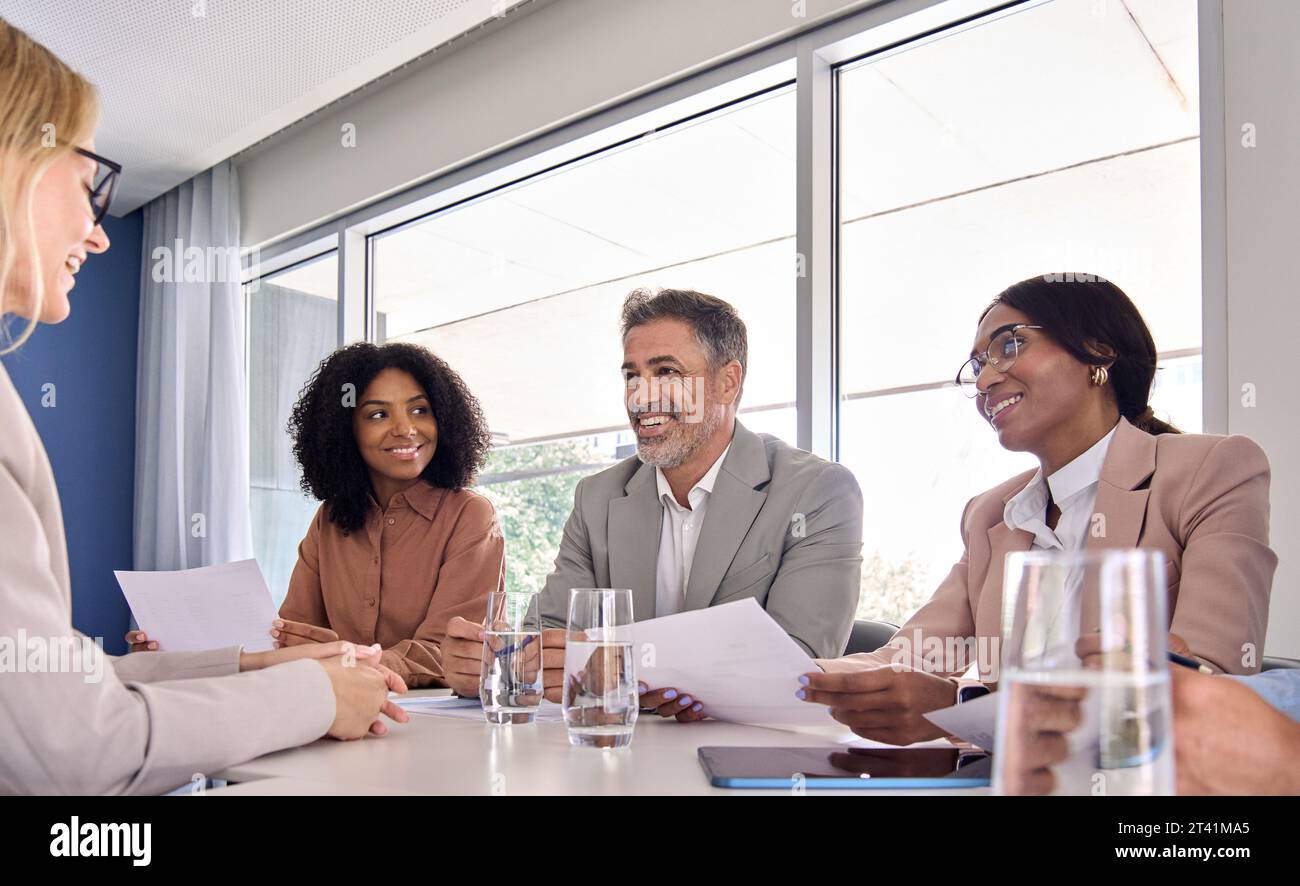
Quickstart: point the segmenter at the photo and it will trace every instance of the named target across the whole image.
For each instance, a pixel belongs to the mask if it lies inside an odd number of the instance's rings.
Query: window
[[[298,547],[320,503],[300,490],[300,476],[286,425],[301,388],[323,360],[338,344],[337,255],[332,252],[257,280],[247,291],[250,437],[250,502],[255,555],[278,608],[287,591]]]
[[[840,70],[841,355],[840,458],[857,475],[866,499],[863,591],[858,616],[902,622],[929,597],[961,553],[959,519],[968,498],[1035,464],[1030,455],[1004,452],[969,400],[949,384],[971,342],[980,312],[1008,284],[1044,272],[1085,271],[1107,277],[1130,294],[1151,328],[1162,357],[1153,406],[1186,431],[1201,430],[1200,334],[1201,306],[1199,126],[1196,5],[1178,0],[1130,0],[1125,4],[1056,0],[851,63]]]
[[[742,402],[742,420],[752,428],[795,441],[795,108],[793,88],[787,86],[706,114],[443,210],[372,239],[376,339],[412,341],[430,348],[460,373],[481,402],[498,443],[479,483],[497,503],[507,538],[510,587],[538,590],[550,571],[578,480],[635,452],[623,404],[619,310],[626,293],[640,286],[693,288],[734,303],[748,326],[751,364]]]
[[[577,481],[635,452],[623,409],[617,312],[629,289],[677,285],[713,293],[737,305],[749,328],[751,362],[740,416],[748,427],[797,443],[796,416],[806,409],[819,446],[833,427],[836,456],[856,473],[865,496],[865,565],[859,617],[902,621],[929,597],[961,552],[957,521],[968,498],[1035,463],[1030,456],[1006,452],[951,381],[984,306],[1009,283],[1046,271],[1088,271],[1115,281],[1134,299],[1152,329],[1161,358],[1152,400],[1157,413],[1189,432],[1201,431],[1200,80],[1196,5],[1185,0],[1034,0],[967,21],[984,3],[950,0],[893,18],[873,7],[577,122],[565,123],[521,145],[353,212],[314,233],[342,236],[340,253],[322,258],[317,283],[266,279],[301,294],[334,300],[339,260],[349,281],[342,311],[321,318],[330,331],[253,332],[249,348],[298,386],[334,342],[365,326],[375,341],[408,340],[431,348],[459,371],[483,404],[496,441],[479,487],[495,499],[507,532],[511,588],[537,589],[548,575]],[[296,542],[315,504],[301,497],[282,429],[291,399],[263,378],[254,401],[254,494],[258,555],[277,593],[286,584]],[[796,340],[796,223],[805,220],[816,255],[828,253],[817,219],[795,213],[799,188],[822,187],[819,156],[796,157],[796,91],[812,125],[836,137],[836,297],[813,275],[809,341]],[[796,400],[796,367],[820,384],[829,367],[815,361],[831,333],[837,338],[834,409]],[[314,359],[288,357],[253,343],[319,335]],[[680,121],[630,139],[645,118]],[[262,309],[269,317],[288,309],[269,296]],[[813,52],[838,62],[828,76]],[[332,331],[344,315],[347,335]],[[801,194],[814,207],[822,194]]]

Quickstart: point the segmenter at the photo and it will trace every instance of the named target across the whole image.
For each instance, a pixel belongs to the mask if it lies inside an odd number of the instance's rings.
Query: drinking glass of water
[[[630,745],[639,707],[639,697],[634,667],[631,628],[633,621],[631,589],[572,589],[568,616],[562,704],[570,743],[577,746],[612,748]]]
[[[542,644],[539,617],[534,601],[535,594],[513,591],[491,591],[488,596],[480,685],[480,697],[487,722],[504,725],[534,723],[543,695]]]
[[[1166,582],[1163,556],[1155,550],[1111,550],[1073,552],[1043,551],[1017,552],[1007,556],[1004,584],[1002,657],[993,787],[998,794],[1117,795],[1165,795],[1174,793],[1172,718],[1167,657]]]

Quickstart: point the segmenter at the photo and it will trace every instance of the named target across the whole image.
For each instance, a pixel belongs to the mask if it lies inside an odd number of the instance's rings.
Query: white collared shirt
[[[700,530],[704,521],[710,495],[723,462],[730,448],[730,443],[706,473],[687,494],[689,508],[681,506],[676,500],[666,477],[660,468],[655,468],[658,496],[664,511],[658,555],[656,578],[656,617],[674,614],[684,609],[684,598]]]
[[[1004,510],[1004,521],[1011,530],[1023,529],[1034,534],[1032,548],[1049,550],[1078,551],[1084,548],[1096,499],[1102,465],[1115,432],[1114,428],[1090,448],[1044,480],[1040,469],[1026,487],[1008,501]],[[1050,498],[1061,511],[1055,531],[1049,528],[1045,520],[1050,489]]]

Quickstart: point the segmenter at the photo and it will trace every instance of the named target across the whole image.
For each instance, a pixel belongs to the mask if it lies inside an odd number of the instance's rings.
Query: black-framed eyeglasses
[[[112,199],[116,184],[122,170],[121,164],[79,147],[74,147],[75,152],[95,161],[97,168],[89,195],[90,202],[95,224],[99,224],[107,213]]]
[[[978,395],[977,380],[985,365],[991,365],[1000,372],[1007,372],[1018,358],[1021,349],[1026,345],[1027,341],[1019,332],[1025,329],[1040,330],[1041,326],[1029,324],[1016,324],[1002,330],[992,338],[988,347],[983,354],[975,354],[963,364],[956,377],[955,382],[969,399]]]

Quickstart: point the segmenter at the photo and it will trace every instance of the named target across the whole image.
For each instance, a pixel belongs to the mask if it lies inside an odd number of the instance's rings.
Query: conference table
[[[231,767],[213,777],[228,784],[205,791],[207,796],[413,794],[468,795],[790,795],[792,790],[723,789],[712,787],[697,759],[697,748],[710,745],[788,747],[837,746],[827,738],[710,720],[682,723],[646,714],[639,716],[630,746],[616,750],[570,746],[563,722],[499,726],[483,721],[412,713],[408,724],[390,724],[389,735],[347,742],[322,739],[303,747],[269,754]],[[986,787],[942,790],[807,790],[805,795],[885,794],[985,795]],[[450,695],[446,688],[408,692],[411,697]]]

